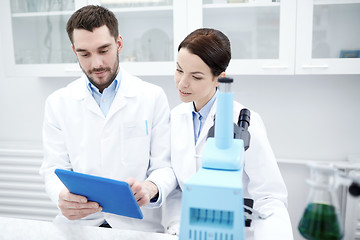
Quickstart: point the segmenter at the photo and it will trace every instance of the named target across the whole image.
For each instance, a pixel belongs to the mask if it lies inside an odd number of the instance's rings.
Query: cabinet
[[[360,0],[191,0],[159,0],[155,1],[105,0],[70,0],[58,1],[44,0],[40,1],[30,0],[7,0],[0,3],[0,11],[3,24],[2,35],[5,68],[8,75],[15,76],[59,77],[64,76],[79,76],[81,72],[71,48],[65,29],[66,21],[75,10],[87,4],[99,4],[111,9],[119,19],[119,29],[124,41],[124,47],[120,56],[120,64],[130,72],[136,75],[173,75],[177,53],[177,46],[186,35],[195,29],[201,27],[217,28],[225,33],[230,39],[232,48],[232,59],[227,71],[228,75],[246,75],[261,74],[265,75],[284,74],[360,74],[360,29],[358,25],[360,21]]]
[[[351,74],[360,74],[360,0],[243,0],[193,0],[189,9],[197,7],[199,14],[194,14],[196,21],[192,27],[194,29],[198,27],[212,27],[222,30],[230,39],[232,46],[232,60],[228,69],[228,74]]]
[[[296,44],[296,74],[360,74],[360,0],[307,0],[305,1],[297,0],[297,23],[296,27],[297,31]]]
[[[74,75],[75,72],[70,71],[76,66],[76,59],[70,48],[70,42],[67,38],[65,29],[66,21],[75,9],[77,3],[72,0],[58,1],[13,0],[14,1],[7,0],[2,2],[0,7],[2,26],[2,34],[3,52],[5,68],[7,75],[24,77],[33,76],[65,76]]]
[[[132,1],[128,0],[109,1],[108,0],[93,0],[92,4],[104,6],[114,12],[119,22],[119,32],[123,38],[124,46],[119,56],[121,65],[130,72],[136,75],[173,75],[175,71],[175,59],[177,52],[175,47],[182,39],[186,33],[181,20],[186,14],[186,2],[182,0]]]
[[[88,4],[102,5],[112,10],[118,18],[120,33],[123,37],[124,47],[120,55],[120,63],[130,72],[137,75],[173,75],[175,66],[174,60],[175,56],[174,43],[178,43],[187,33],[182,29],[180,18],[186,15],[184,1],[178,0],[140,1],[117,1],[95,0],[71,0],[57,1],[45,0],[41,1],[31,0],[7,0],[1,2],[1,17],[4,22],[3,46],[4,56],[8,57],[5,61],[7,74],[11,76],[29,77],[27,76],[46,77],[75,76],[81,75],[81,70],[78,65],[65,29],[68,19],[76,9]],[[174,14],[176,8],[177,14]]]
[[[232,59],[227,71],[228,74],[294,74],[295,38],[296,0],[289,0],[278,2],[274,2],[270,0],[226,1],[220,0],[193,0],[189,9],[199,8],[194,15],[198,17],[193,22],[192,28],[205,27],[215,28],[224,32],[230,38],[232,53]]]

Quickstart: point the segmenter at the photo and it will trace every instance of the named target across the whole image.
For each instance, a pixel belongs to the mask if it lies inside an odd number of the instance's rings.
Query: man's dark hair
[[[100,6],[88,5],[77,10],[70,18],[67,23],[66,30],[70,40],[73,44],[73,33],[74,29],[83,29],[92,32],[94,28],[98,28],[105,25],[109,28],[110,34],[114,37],[115,41],[119,35],[118,28],[118,22],[113,12],[105,8]]]

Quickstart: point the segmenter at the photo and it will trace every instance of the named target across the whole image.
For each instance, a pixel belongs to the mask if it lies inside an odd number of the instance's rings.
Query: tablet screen
[[[128,183],[112,179],[86,174],[56,168],[55,173],[71,193],[84,196],[90,201],[97,202],[103,208],[103,212],[106,212],[133,218],[141,219],[144,217]]]

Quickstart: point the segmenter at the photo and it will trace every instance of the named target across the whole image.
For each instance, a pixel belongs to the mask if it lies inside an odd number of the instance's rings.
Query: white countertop
[[[56,224],[51,222],[30,220],[2,217],[0,215],[0,240],[66,240],[100,240],[104,239],[109,240],[109,239],[114,240],[118,239],[121,240],[178,240],[178,237],[167,234],[154,233],[115,229],[95,227],[64,224]]]

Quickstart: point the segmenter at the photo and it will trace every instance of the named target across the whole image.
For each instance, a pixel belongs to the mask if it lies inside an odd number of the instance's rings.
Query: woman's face
[[[208,101],[212,98],[216,91],[216,88],[219,84],[217,78],[225,74],[224,73],[217,77],[212,74],[211,70],[207,64],[198,56],[190,52],[185,48],[181,48],[178,53],[177,64],[177,68],[175,74],[175,81],[179,96],[182,102],[194,102],[196,111],[198,111],[205,106]]]

